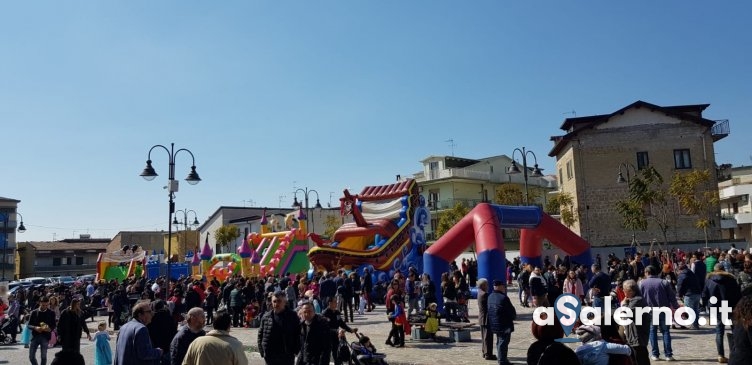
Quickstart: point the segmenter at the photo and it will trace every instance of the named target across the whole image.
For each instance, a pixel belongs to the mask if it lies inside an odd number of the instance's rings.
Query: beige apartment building
[[[720,181],[718,185],[721,210],[721,223],[722,234],[724,239],[743,239],[747,242],[752,242],[752,202],[750,202],[750,196],[752,193],[752,166],[747,166],[731,167],[727,165],[719,176]]]
[[[637,171],[650,165],[657,169],[667,186],[675,172],[687,172],[693,169],[710,169],[713,181],[708,184],[708,189],[717,189],[714,143],[729,134],[728,120],[716,121],[703,117],[703,112],[710,104],[670,106],[660,106],[640,101],[608,114],[569,118],[565,119],[560,128],[566,134],[550,138],[555,144],[548,156],[555,157],[560,192],[568,193],[573,197],[578,219],[572,230],[587,240],[594,246],[630,245],[633,233],[639,243],[644,244],[654,239],[661,241],[663,236],[657,226],[651,222],[647,231],[633,232],[622,227],[623,218],[616,210],[616,202],[628,196],[628,184],[616,182],[620,172],[625,179],[635,176]],[[704,240],[703,232],[693,226],[697,217],[682,214],[677,207],[669,222],[668,242],[686,242]],[[719,239],[721,235],[719,216],[714,216],[709,239]]]
[[[412,174],[418,185],[420,193],[424,198],[429,209],[432,213],[439,213],[444,210],[453,208],[458,203],[471,208],[482,202],[493,202],[499,187],[503,184],[516,184],[524,194],[524,173],[511,174],[507,172],[512,163],[512,159],[504,154],[485,158],[475,159],[451,156],[429,156],[421,161],[423,170]],[[531,198],[530,204],[544,207],[548,197],[547,193],[556,189],[556,180],[554,176],[546,175],[538,177],[530,176],[535,162],[532,157],[528,155],[528,186]],[[438,225],[439,214],[432,214],[430,226],[425,229],[429,240],[435,239],[433,233]],[[516,164],[521,171],[523,166],[519,157]],[[518,204],[523,205],[522,201]]]

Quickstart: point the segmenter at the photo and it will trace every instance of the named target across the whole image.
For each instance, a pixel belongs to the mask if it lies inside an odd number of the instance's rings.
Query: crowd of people
[[[611,253],[604,263],[598,254],[591,267],[569,263],[568,257],[562,258],[555,256],[553,262],[547,257],[541,267],[525,264],[516,259],[508,264],[507,282],[517,281],[519,306],[550,307],[559,295],[567,293],[580,298],[581,303],[600,309],[605,313],[607,303],[611,303],[611,309],[628,306],[635,314],[637,308],[652,307],[666,307],[674,311],[683,306],[691,308],[695,314],[694,321],[688,326],[675,323],[674,316],[660,315],[657,324],[647,312],[643,314],[642,324],[595,326],[578,325],[573,331],[584,342],[574,353],[581,364],[608,364],[611,359],[622,357],[621,363],[642,365],[659,360],[674,361],[671,333],[671,329],[700,330],[700,314],[708,315],[723,302],[733,309],[732,335],[726,340],[726,324],[719,320],[714,324],[717,361],[721,363],[752,364],[752,329],[749,325],[752,318],[752,254],[738,250],[732,246],[730,250],[711,249],[685,253],[678,249],[638,253],[621,258]],[[552,329],[540,329],[533,325],[533,334],[538,341],[531,346],[528,355],[528,364],[557,364],[569,349],[564,346],[550,346],[553,339],[565,335],[557,323]],[[490,320],[494,309],[486,302],[487,298],[479,297],[482,330],[484,323],[483,315],[488,311],[486,322]],[[490,348],[484,337],[483,354],[487,359]],[[726,342],[732,355],[726,357]],[[497,341],[509,342],[501,335]]]
[[[267,364],[350,364],[347,332],[358,336],[362,353],[378,354],[370,339],[357,333],[354,314],[375,310],[377,304],[383,304],[390,327],[385,346],[405,347],[405,337],[416,323],[433,339],[440,320],[469,323],[470,288],[477,287],[478,317],[482,340],[481,357],[509,365],[508,347],[515,329],[516,310],[506,288],[517,287],[519,307],[549,307],[561,293],[573,294],[587,305],[605,310],[607,304],[633,309],[644,307],[692,308],[698,315],[687,331],[700,328],[697,317],[725,300],[734,310],[731,340],[725,341],[726,326],[722,322],[715,325],[718,362],[745,363],[752,361],[752,255],[733,249],[727,251],[715,250],[684,252],[679,250],[657,251],[619,258],[612,254],[603,260],[597,255],[589,268],[569,261],[569,257],[546,258],[539,268],[516,259],[507,263],[507,280],[489,280],[477,277],[477,261],[468,258],[450,265],[450,271],[441,275],[438,288],[430,276],[412,269],[378,283],[367,269],[362,275],[344,270],[318,273],[309,278],[302,274],[279,277],[247,278],[235,276],[222,283],[216,280],[207,282],[186,278],[171,281],[136,278],[70,287],[56,286],[20,290],[0,307],[12,325],[8,333],[15,339],[20,332],[32,365],[47,364],[47,349],[58,344],[63,348],[52,360],[74,365],[80,356],[80,342],[83,335],[95,342],[95,365],[150,363],[164,365],[195,364],[246,364],[243,344],[230,334],[231,327],[258,327],[257,349]],[[643,365],[657,359],[674,360],[670,330],[683,327],[663,315],[657,324],[646,317],[643,325],[615,326],[576,325],[572,333],[564,334],[561,325],[539,326],[533,323],[532,332],[537,341],[528,350],[528,364],[550,364],[568,356],[582,364],[607,364],[615,358],[628,359],[631,364]],[[91,335],[85,322],[95,308],[107,308],[108,321],[99,324],[97,333]],[[574,351],[552,339],[574,334],[583,344]],[[117,331],[116,347],[110,350],[110,329]],[[437,308],[437,294],[443,298],[443,308]],[[205,332],[204,328],[211,323],[213,330]],[[373,363],[384,362],[377,355]],[[727,358],[726,343],[731,355]]]

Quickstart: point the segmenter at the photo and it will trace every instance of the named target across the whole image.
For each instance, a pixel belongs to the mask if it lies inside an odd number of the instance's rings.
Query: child
[[[392,321],[392,327],[385,344],[396,347],[404,347],[405,327],[407,321],[404,309],[404,303],[401,297],[397,295],[393,295],[391,299],[394,307],[394,311],[389,316],[390,321]],[[390,341],[394,337],[394,342]]]
[[[252,302],[247,305],[245,309],[245,327],[247,328],[252,327],[252,323],[255,318],[258,311],[257,307],[257,303],[256,299],[253,299]]]
[[[359,305],[359,309],[358,311],[360,315],[364,315],[365,313],[365,309],[367,305],[367,295],[365,292],[365,291],[360,294]]]
[[[112,365],[112,353],[109,342],[110,340],[110,336],[107,331],[107,324],[103,321],[98,324],[98,330],[95,334],[92,339],[95,343],[95,365]]]
[[[437,303],[430,303],[426,312],[426,321],[424,329],[429,338],[435,339],[436,334],[439,328],[439,321],[440,315],[437,311]]]
[[[360,349],[362,354],[365,358],[362,359],[364,363],[369,364],[378,364],[385,365],[386,363],[384,360],[384,354],[377,353],[375,346],[371,342],[369,336],[359,336]],[[360,355],[357,359],[361,359]]]
[[[343,329],[339,329],[338,334],[338,338],[339,340],[337,350],[337,361],[334,363],[350,364],[350,358],[351,354],[349,344],[346,338],[346,331]]]

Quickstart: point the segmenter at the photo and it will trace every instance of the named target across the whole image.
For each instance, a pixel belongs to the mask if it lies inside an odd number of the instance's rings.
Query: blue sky
[[[730,119],[732,135],[716,144],[717,161],[736,165],[752,163],[747,141],[752,134],[747,118],[752,89],[749,16],[752,6],[746,2],[656,1],[603,2],[527,1],[432,1],[129,1],[3,2],[0,6],[0,135],[5,163],[0,179],[0,195],[21,200],[19,208],[28,229],[20,241],[61,239],[88,232],[96,237],[111,237],[121,230],[167,230],[167,154],[156,150],[152,158],[159,177],[150,183],[139,177],[151,145],[174,143],[193,152],[202,182],[194,187],[182,182],[175,206],[197,211],[202,222],[221,205],[279,206],[291,205],[293,186],[318,190],[322,203],[336,203],[344,187],[357,192],[364,186],[391,183],[396,174],[409,175],[421,169],[420,160],[430,155],[451,155],[450,139],[454,139],[456,156],[476,158],[505,154],[522,145],[535,152],[542,167],[553,173],[550,136],[560,134],[559,125],[574,110],[578,116],[609,113],[638,100],[663,105],[709,103],[707,119]],[[189,155],[177,155],[176,176],[182,180],[190,170]]]

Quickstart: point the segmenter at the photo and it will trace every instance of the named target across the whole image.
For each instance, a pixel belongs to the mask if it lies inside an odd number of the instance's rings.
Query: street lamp
[[[528,150],[524,147],[522,149],[518,148],[513,149],[512,162],[506,173],[511,174],[517,174],[521,172],[514,158],[516,152],[519,152],[521,154],[522,158],[523,169],[522,170],[524,178],[525,200],[525,205],[529,205],[528,181],[528,177],[538,177],[542,176],[542,173],[538,166],[537,161],[537,157],[533,152]],[[534,167],[531,173],[529,175],[528,172],[527,155],[529,154],[531,154],[534,160]]]
[[[176,210],[175,213],[172,224],[176,226],[179,232],[179,226],[183,225],[186,231],[190,231],[190,227],[192,226],[196,227],[200,225],[199,221],[197,219],[197,213],[193,210],[185,209],[180,210]],[[184,236],[184,240],[183,244],[184,248],[183,253],[184,255],[187,250],[186,246],[188,238],[186,233]],[[194,215],[194,220],[191,222],[188,221],[188,212],[192,212]],[[177,216],[181,211],[183,214],[183,221],[181,222],[177,221]]]
[[[310,230],[309,234],[314,232],[314,221],[313,216],[310,215],[309,202],[309,193],[316,193],[316,205],[313,207],[316,209],[322,209],[319,198],[319,194],[316,190],[312,189],[309,190],[306,186],[304,189],[299,188],[294,191],[294,201],[292,205],[293,208],[301,208],[301,203],[297,199],[297,192],[302,192],[304,196],[305,207],[307,216],[310,216],[311,221]]]
[[[153,181],[158,175],[152,166],[151,153],[155,148],[159,147],[165,150],[168,154],[169,161],[168,184],[165,188],[168,190],[169,202],[168,227],[167,275],[165,295],[167,295],[167,289],[169,289],[171,255],[172,215],[175,211],[174,198],[174,194],[178,192],[179,182],[175,180],[175,160],[178,153],[184,151],[190,154],[192,159],[192,163],[191,170],[185,180],[192,185],[198,184],[201,180],[196,171],[195,158],[190,150],[182,148],[175,151],[173,142],[170,149],[162,145],[155,145],[150,148],[147,159],[145,168],[140,175],[147,181]]]
[[[637,171],[636,167],[632,164],[627,162],[620,163],[618,169],[617,184],[622,184],[626,183],[629,190],[631,184],[631,180],[630,169],[634,172],[634,176],[637,177]],[[631,246],[638,246],[638,243],[636,239],[636,234],[634,228],[632,228],[632,239]],[[625,178],[622,169],[626,172],[626,180]]]
[[[634,165],[628,162],[624,162],[620,164],[618,168],[619,173],[618,171],[617,183],[621,184],[626,183],[629,187],[631,177],[630,172],[630,167],[634,173],[635,178],[637,175],[637,170]],[[626,172],[626,179],[625,179],[623,174],[622,167]]]
[[[10,219],[10,213],[4,213],[0,212],[4,225],[3,226],[3,248],[2,271],[2,278],[0,278],[0,281],[6,281],[6,277],[7,255],[7,246],[9,233],[7,232]],[[14,213],[20,217],[20,223],[17,229],[18,233],[22,233],[26,231],[26,229],[23,223],[23,217],[20,213],[16,212]]]

